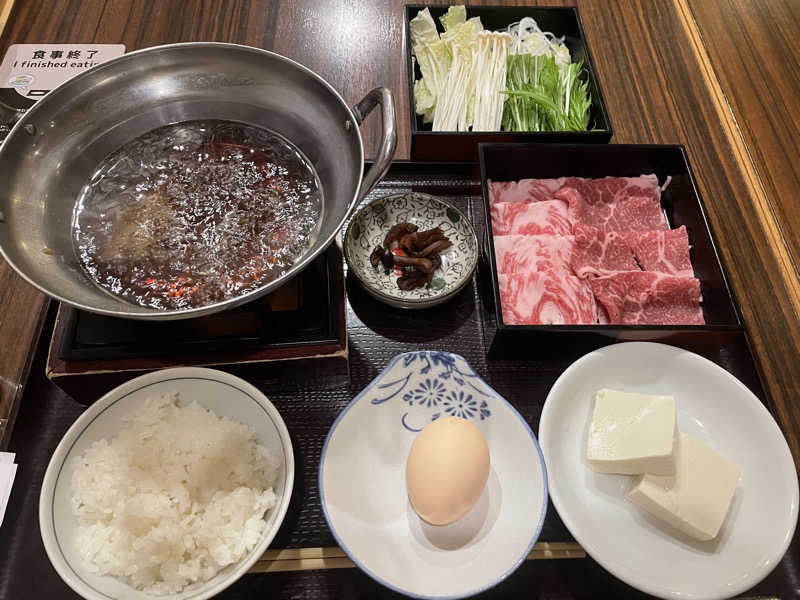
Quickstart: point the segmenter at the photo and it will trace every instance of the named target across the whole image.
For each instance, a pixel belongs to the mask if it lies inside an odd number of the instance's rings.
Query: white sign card
[[[12,88],[20,95],[32,100],[37,99],[75,75],[125,53],[125,46],[121,44],[13,44],[8,49],[0,66],[0,88]]]

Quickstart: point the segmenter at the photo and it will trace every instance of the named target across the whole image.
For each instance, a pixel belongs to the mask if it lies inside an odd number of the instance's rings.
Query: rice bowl
[[[39,509],[41,534],[49,559],[61,577],[73,590],[88,599],[135,598],[203,599],[218,593],[247,571],[269,545],[283,520],[290,500],[294,476],[293,452],[286,427],[276,409],[257,389],[238,378],[215,370],[196,368],[179,368],[164,370],[139,377],[111,391],[84,412],[67,432],[54,453],[44,478]],[[209,520],[189,529],[181,530],[180,522],[160,518],[158,506],[140,508],[141,502],[128,509],[135,520],[144,516],[163,528],[162,534],[185,536],[190,547],[197,546],[196,560],[188,570],[182,564],[189,553],[173,559],[174,567],[159,570],[177,576],[171,583],[184,581],[179,585],[152,585],[153,581],[108,576],[100,573],[134,574],[143,557],[132,549],[122,561],[115,560],[106,547],[109,533],[119,535],[120,527],[81,532],[81,521],[75,513],[75,498],[80,495],[90,514],[105,512],[104,497],[114,498],[113,489],[98,495],[91,490],[112,481],[100,465],[114,454],[105,440],[114,440],[126,427],[124,417],[141,412],[149,399],[175,395],[179,396],[178,407],[185,408],[197,401],[195,418],[187,419],[177,413],[190,437],[215,446],[224,442],[203,430],[208,410],[228,424],[223,436],[228,444],[237,430],[245,437],[249,428],[266,462],[253,457],[233,458],[245,447],[235,440],[213,459],[224,466],[224,477],[235,471],[229,491],[231,497],[217,497],[217,510],[239,512],[238,523],[245,525],[250,540],[242,539],[243,531],[222,531],[218,526],[231,516],[208,515]],[[168,544],[160,546],[151,539],[149,545],[138,540],[127,545],[151,554],[154,548],[166,553],[158,558],[163,563],[175,546]],[[78,487],[85,486],[80,494],[73,496],[73,464],[88,451],[93,471],[77,468]],[[159,470],[184,469],[181,465],[195,462],[196,458],[175,456],[174,462],[157,460]],[[261,482],[250,483],[253,465],[263,467]],[[247,511],[260,512],[264,519],[260,527]],[[92,553],[104,569],[83,559]],[[221,570],[211,577],[207,568],[216,564]],[[274,478],[274,493],[264,487]],[[229,541],[213,540],[218,533]],[[270,472],[269,466],[274,458],[275,472]],[[252,506],[255,498],[261,499],[259,506]],[[122,504],[118,493],[115,506]],[[131,583],[148,590],[136,589]],[[154,412],[149,418],[153,426]]]

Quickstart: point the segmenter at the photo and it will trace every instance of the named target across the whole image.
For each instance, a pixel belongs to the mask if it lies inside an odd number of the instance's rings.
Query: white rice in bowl
[[[180,408],[177,393],[148,398],[140,411],[128,418],[122,431],[109,442],[101,438],[73,462],[72,487],[72,510],[79,520],[77,544],[81,558],[93,573],[120,577],[136,588],[154,594],[176,593],[194,583],[207,581],[228,565],[238,562],[257,545],[266,526],[265,514],[278,501],[273,490],[280,463],[257,443],[252,429],[229,418],[221,418],[194,402]]]

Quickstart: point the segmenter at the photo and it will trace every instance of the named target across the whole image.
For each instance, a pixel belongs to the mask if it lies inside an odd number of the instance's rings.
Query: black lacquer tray
[[[421,76],[419,65],[412,61],[409,22],[427,6],[441,33],[440,17],[448,11],[448,4],[435,5],[409,4],[404,9],[405,47],[405,58],[408,71],[408,86],[411,132],[411,158],[415,160],[452,160],[477,161],[479,142],[591,143],[604,144],[612,138],[613,130],[583,24],[578,7],[554,6],[517,6],[513,5],[485,6],[466,5],[467,18],[479,17],[485,29],[491,31],[500,31],[526,17],[534,18],[543,31],[550,31],[559,37],[563,36],[573,61],[581,61],[584,66],[584,76],[587,82],[592,103],[588,131],[490,132],[477,131],[473,132],[432,131],[432,125],[423,122],[423,117],[415,113],[414,81]]]
[[[330,389],[310,384],[274,392],[264,389],[285,420],[294,445],[296,476],[291,506],[271,548],[299,548],[336,546],[323,516],[318,493],[318,465],[324,440],[337,415],[383,368],[397,353],[422,349],[450,351],[462,355],[490,386],[506,397],[537,432],[542,407],[549,388],[573,359],[569,357],[541,357],[530,360],[494,360],[487,357],[494,319],[489,297],[482,295],[488,275],[485,263],[472,283],[448,303],[423,311],[408,312],[383,305],[364,292],[352,277],[347,277],[347,317],[350,357],[350,382]],[[0,544],[5,558],[0,561],[0,596],[11,598],[74,598],[47,561],[38,533],[38,495],[47,462],[62,435],[84,408],[55,387],[42,376],[46,345],[42,344],[9,447],[25,465],[18,474],[6,522],[0,532]],[[643,598],[648,597],[619,581],[589,558],[527,561],[503,583],[479,596],[489,598]],[[355,568],[327,570],[248,574],[218,597],[232,599],[263,597],[300,598],[399,598]],[[461,209],[473,221],[479,236],[485,235],[479,170],[476,164],[430,164],[398,162],[367,200],[383,194],[416,191],[437,195]],[[733,333],[726,342],[705,348],[703,354],[738,377],[768,405],[743,329]],[[797,598],[795,558],[800,547],[796,537],[787,555],[768,578],[748,595]],[[539,541],[546,542],[569,542],[573,540],[551,504]],[[265,387],[257,371],[246,378],[256,385]]]
[[[524,357],[536,353],[540,349],[578,356],[609,343],[608,337],[620,341],[661,341],[701,353],[712,353],[742,330],[740,314],[721,259],[684,147],[679,145],[597,144],[479,144],[484,202],[484,255],[493,291],[483,296],[491,299],[497,330],[488,352],[493,356]],[[704,325],[512,325],[503,323],[495,253],[491,226],[488,181],[516,181],[526,178],[552,178],[564,176],[599,178],[607,176],[628,177],[654,173],[665,188],[661,195],[661,207],[671,228],[686,227],[689,236],[692,266],[701,286]]]

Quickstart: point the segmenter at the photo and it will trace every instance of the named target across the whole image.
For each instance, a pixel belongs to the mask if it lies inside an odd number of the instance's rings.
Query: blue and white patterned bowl
[[[343,411],[332,426],[323,448],[319,472],[320,497],[325,517],[340,546],[358,566],[377,581],[398,592],[417,598],[460,598],[474,595],[502,581],[524,561],[539,536],[547,507],[547,477],[541,451],[529,425],[513,407],[484,382],[461,356],[444,352],[419,351],[398,355]],[[423,522],[410,506],[405,485],[405,463],[415,435],[427,424],[443,416],[458,416],[473,422],[483,434],[490,449],[491,469],[488,484],[477,504],[465,517],[450,525],[438,527]]]
[[[344,254],[348,267],[369,294],[379,300],[395,307],[417,309],[437,305],[450,299],[468,284],[477,265],[478,257],[478,245],[474,229],[465,215],[454,207],[433,196],[421,193],[403,193],[377,198],[358,211],[349,224],[343,239]],[[398,289],[397,274],[386,275],[382,268],[372,268],[369,258],[374,248],[380,245],[389,229],[399,222],[411,222],[424,231],[439,226],[452,242],[452,247],[441,254],[442,267],[436,271],[430,286],[406,291]]]

